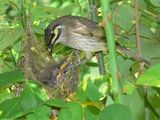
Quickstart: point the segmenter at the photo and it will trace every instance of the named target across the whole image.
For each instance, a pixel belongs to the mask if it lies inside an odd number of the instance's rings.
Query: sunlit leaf
[[[89,99],[93,101],[99,101],[102,96],[103,96],[99,91],[98,86],[97,88],[95,84],[90,81],[92,80],[88,80],[87,84],[88,82],[87,86],[86,91],[86,93]]]
[[[21,108],[20,99],[18,96],[17,98],[13,98],[13,99],[6,100],[0,104],[0,111],[3,113],[0,115],[0,119],[12,119],[12,120],[16,118],[21,116],[22,114],[23,116],[23,112]]]
[[[85,120],[97,120],[98,116],[98,115],[100,111],[99,111],[93,107],[85,107],[84,110],[84,116]]]
[[[131,112],[129,108],[123,105],[119,104],[113,104],[111,105],[110,105],[104,108],[104,109],[99,115],[99,119],[97,120],[133,120],[133,118]]]
[[[82,107],[78,102],[68,102],[66,108],[62,109],[61,110],[58,117],[59,117],[59,120],[82,120],[83,116],[83,112]]]
[[[157,115],[160,119],[160,104],[159,100],[160,102],[160,97],[154,89],[150,88],[148,92],[148,100],[153,109],[152,111],[155,115],[156,113],[156,117]],[[153,110],[154,110],[154,111],[153,112]]]
[[[47,106],[48,105],[54,107],[58,107],[65,108],[66,104],[63,100],[57,99],[51,99],[44,102]]]
[[[27,120],[36,120],[40,119],[45,120],[49,120],[50,116],[51,108],[47,106],[43,105],[41,106],[39,106],[35,111],[33,114],[29,114],[25,117],[27,117]]]
[[[148,70],[141,76],[140,77],[137,81],[137,84],[140,85],[151,86],[160,87],[160,64],[156,64],[158,65],[155,65]]]
[[[32,89],[31,87],[30,87],[26,84],[20,98],[21,106],[22,106],[22,110],[26,113],[32,112],[37,108],[38,104],[38,102],[33,90]]]
[[[4,30],[3,36],[0,41],[0,50],[2,50],[13,45],[16,41],[17,40],[21,37],[23,33],[23,29],[19,28],[14,28],[16,29],[8,29]]]
[[[11,71],[13,72],[9,72],[1,73],[0,76],[0,88],[2,88],[12,85],[13,83],[22,82],[24,81],[24,76],[22,72],[20,71]]]

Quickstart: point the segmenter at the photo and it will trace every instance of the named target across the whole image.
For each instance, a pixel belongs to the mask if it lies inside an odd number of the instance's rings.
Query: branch
[[[135,12],[136,26],[136,43],[138,52],[138,56],[141,58],[142,58],[142,54],[141,47],[140,37],[139,24],[139,16],[138,12],[139,14],[138,9],[138,0],[133,1],[136,3],[134,3],[135,5]],[[142,63],[140,63],[140,73],[141,75],[144,71],[144,64]]]

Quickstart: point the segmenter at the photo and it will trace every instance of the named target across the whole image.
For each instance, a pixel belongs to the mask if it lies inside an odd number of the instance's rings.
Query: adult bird
[[[104,30],[104,29],[95,22],[86,18],[77,16],[73,16],[67,15],[69,16],[63,16],[58,18],[48,25],[46,29],[45,30],[45,42],[49,49],[49,52],[52,53],[53,48],[56,43],[60,43],[71,48],[77,49],[78,50],[85,51],[87,60],[88,59],[91,58],[92,54],[93,53],[101,51],[107,50],[105,37]],[[135,59],[148,65],[148,62],[134,54],[127,49],[117,44],[116,48],[120,51],[121,51],[128,54]]]

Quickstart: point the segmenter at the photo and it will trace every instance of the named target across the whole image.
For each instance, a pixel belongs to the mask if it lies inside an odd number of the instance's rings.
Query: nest
[[[31,22],[28,18],[27,23],[27,28],[25,36],[23,36],[23,40],[22,42],[24,55],[23,59],[20,60],[20,67],[24,73],[27,80],[36,80],[44,84],[45,88],[47,91],[49,97],[63,98],[67,96],[71,93],[73,93],[76,89],[78,81],[78,72],[77,68],[74,68],[68,69],[68,66],[73,62],[71,53],[66,59],[60,60],[60,62],[56,62],[49,54],[44,43],[37,40],[31,26]]]

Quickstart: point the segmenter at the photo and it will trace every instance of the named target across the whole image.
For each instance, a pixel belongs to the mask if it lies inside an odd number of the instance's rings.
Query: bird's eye
[[[51,30],[51,34],[55,33],[54,32],[54,30]]]
[[[53,39],[55,35],[54,30],[53,29],[50,33],[52,37]]]

